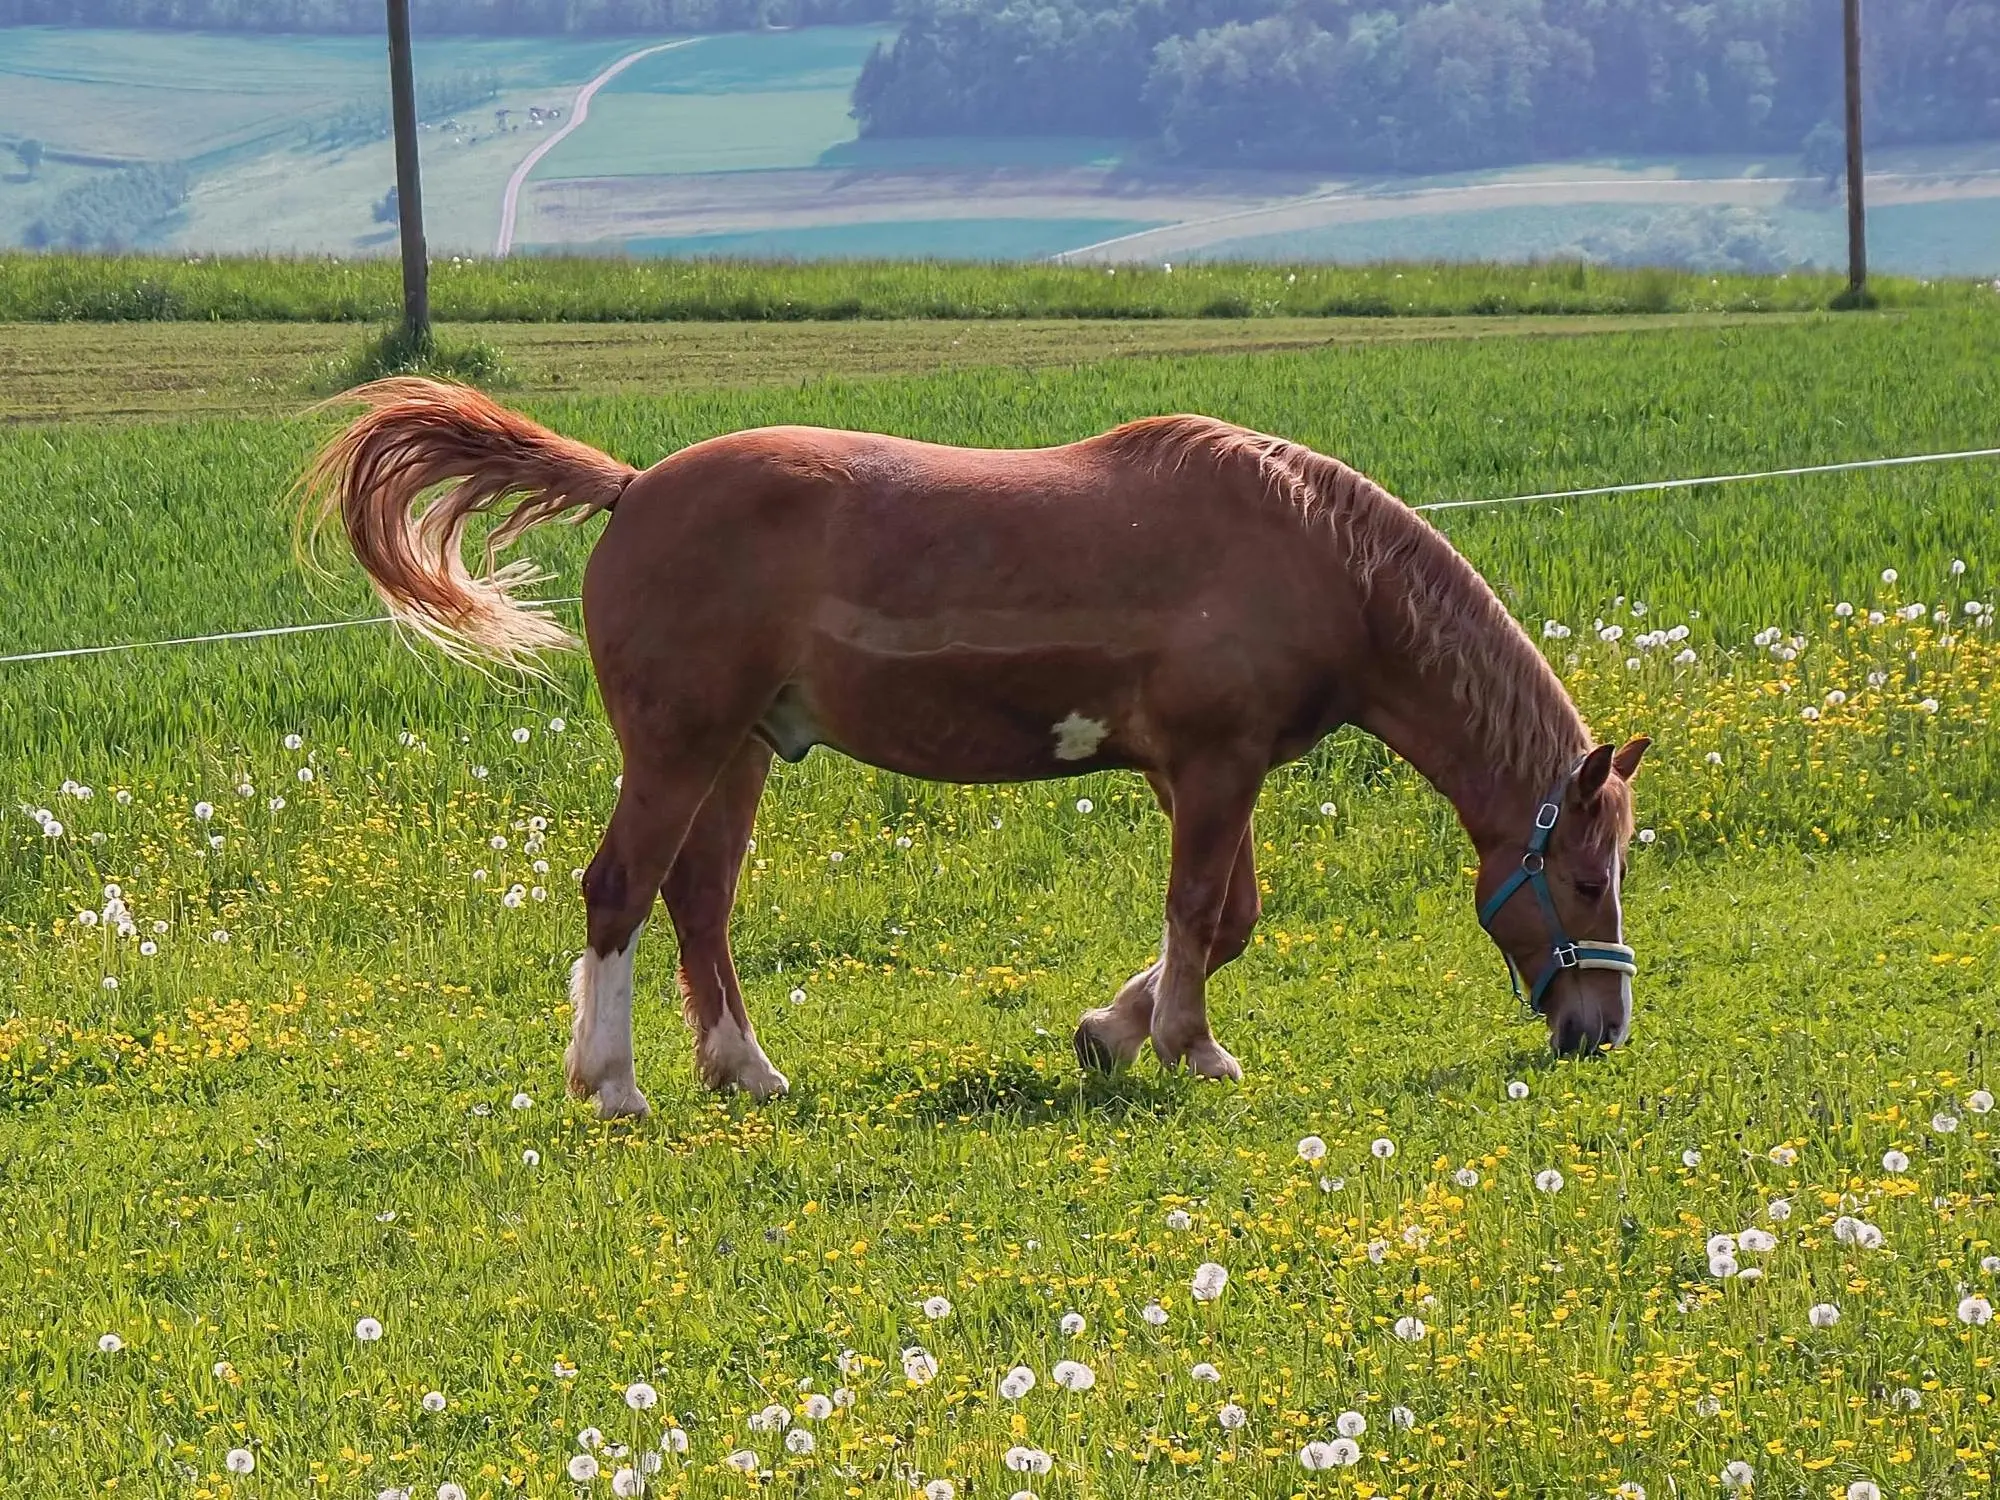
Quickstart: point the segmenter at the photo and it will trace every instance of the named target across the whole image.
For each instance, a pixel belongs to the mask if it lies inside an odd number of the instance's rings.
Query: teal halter
[[[1635,950],[1621,943],[1572,940],[1564,931],[1545,873],[1546,850],[1560,814],[1561,802],[1582,762],[1578,762],[1550,791],[1535,811],[1533,827],[1520,866],[1479,909],[1478,921],[1492,936],[1492,924],[1507,901],[1525,885],[1534,893],[1550,935],[1550,958],[1523,993],[1523,975],[1509,955],[1503,954],[1516,998],[1524,998],[1532,1013],[1542,1014],[1546,993],[1558,975],[1567,970],[1604,969],[1632,976],[1637,974]]]

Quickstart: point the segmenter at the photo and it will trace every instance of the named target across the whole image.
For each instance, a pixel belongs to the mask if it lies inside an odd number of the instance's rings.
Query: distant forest
[[[832,24],[882,20],[892,14],[892,0],[419,0],[412,8],[414,29],[423,34],[509,36],[563,34],[641,34],[668,31],[727,31],[778,25]],[[295,33],[368,33],[380,31],[385,21],[382,0],[0,0],[0,25],[30,24]]]
[[[1291,0],[917,0],[897,40],[871,57],[854,94],[864,135],[1084,133],[1150,138],[1168,158],[1210,165],[1404,171],[1466,168],[1595,152],[1798,151],[1817,124],[1840,117],[1842,58],[1838,0],[1443,0]],[[1909,143],[2000,136],[2000,0],[1871,0],[1864,11],[1867,137],[1874,142]]]
[[[902,32],[869,59],[854,91],[854,112],[864,136],[1088,134],[1146,141],[1162,158],[1203,165],[1378,171],[1438,171],[1595,153],[1789,152],[1825,146],[1841,111],[1839,0],[1134,0],[419,0],[415,22],[427,34],[515,35],[729,30],[902,18]],[[2000,0],[1867,0],[1867,136],[1885,145],[2000,137]],[[280,32],[376,32],[382,25],[381,0],[0,0],[0,24],[40,23]]]

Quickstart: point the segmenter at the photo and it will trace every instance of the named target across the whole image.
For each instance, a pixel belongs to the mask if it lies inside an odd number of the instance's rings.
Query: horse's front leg
[[[1164,962],[1157,960],[1125,983],[1110,1006],[1084,1012],[1073,1039],[1080,1063],[1086,1068],[1108,1072],[1133,1061],[1151,1035],[1157,986]],[[1210,976],[1243,953],[1262,908],[1254,861],[1254,834],[1246,826],[1232,866],[1220,918],[1207,955],[1206,974]],[[1164,812],[1173,816],[1172,794],[1163,779],[1148,775]]]
[[[1195,763],[1173,778],[1173,851],[1167,898],[1166,939],[1155,982],[1150,1034],[1156,1055],[1169,1071],[1184,1064],[1197,1076],[1235,1081],[1241,1078],[1241,1066],[1213,1037],[1206,1014],[1205,986],[1208,975],[1241,952],[1257,910],[1256,878],[1250,848],[1250,817],[1262,776],[1262,765],[1218,758]]]
[[[747,740],[717,780],[695,820],[661,891],[680,942],[679,976],[684,1018],[696,1037],[695,1064],[703,1084],[717,1091],[737,1086],[761,1101],[786,1093],[790,1084],[763,1052],[747,1014],[729,946],[728,924],[755,815],[772,756],[760,740]]]

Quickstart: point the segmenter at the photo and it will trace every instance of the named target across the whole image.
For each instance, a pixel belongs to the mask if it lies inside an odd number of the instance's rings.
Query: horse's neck
[[[1577,755],[1588,748],[1589,735],[1565,696],[1559,704],[1546,701],[1546,692],[1561,690],[1539,680],[1520,693],[1505,696],[1517,713],[1532,713],[1563,728],[1561,734],[1499,735],[1499,740],[1534,744],[1537,752],[1525,758],[1507,755],[1467,710],[1456,674],[1471,668],[1461,657],[1450,656],[1424,669],[1412,661],[1384,661],[1377,672],[1375,700],[1357,721],[1415,768],[1452,803],[1467,834],[1478,849],[1520,838],[1538,803]]]

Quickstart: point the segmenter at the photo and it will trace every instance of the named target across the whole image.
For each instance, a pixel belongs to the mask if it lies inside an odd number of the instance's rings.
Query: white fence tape
[[[1410,508],[1420,513],[1494,507],[1524,503],[1655,492],[1765,480],[2000,457],[2000,446],[1976,449],[1850,461],[1759,471],[1651,481],[1480,499],[1425,503]],[[173,647],[288,636],[391,623],[391,617],[384,615],[176,638],[27,652],[0,656],[0,665],[92,656]],[[532,601],[547,606],[578,603],[580,599],[570,597]]]

